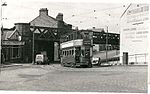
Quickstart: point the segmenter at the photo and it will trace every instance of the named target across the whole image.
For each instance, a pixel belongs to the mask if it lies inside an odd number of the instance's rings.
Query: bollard
[[[123,52],[123,65],[128,65],[128,52]]]

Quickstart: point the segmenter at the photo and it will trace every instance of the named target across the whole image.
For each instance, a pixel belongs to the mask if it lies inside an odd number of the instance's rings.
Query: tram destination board
[[[91,43],[91,40],[89,39],[84,39],[83,41],[83,45],[89,45],[90,47]]]

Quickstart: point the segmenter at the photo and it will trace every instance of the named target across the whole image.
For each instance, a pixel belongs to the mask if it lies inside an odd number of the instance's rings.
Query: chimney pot
[[[48,9],[46,8],[41,8],[39,11],[39,15],[48,15]]]
[[[58,16],[57,14],[56,18],[58,21],[63,21],[63,13],[58,13]]]

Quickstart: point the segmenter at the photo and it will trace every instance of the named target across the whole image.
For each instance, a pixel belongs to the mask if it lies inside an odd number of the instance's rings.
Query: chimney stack
[[[39,15],[48,15],[48,9],[46,8],[41,8],[39,11]]]
[[[62,13],[58,13],[57,17],[56,15],[56,20],[61,21],[63,21],[63,14]]]

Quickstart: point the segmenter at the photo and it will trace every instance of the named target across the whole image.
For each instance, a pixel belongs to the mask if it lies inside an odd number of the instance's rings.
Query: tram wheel
[[[73,68],[77,67],[75,65],[75,63],[72,63],[71,67]]]

